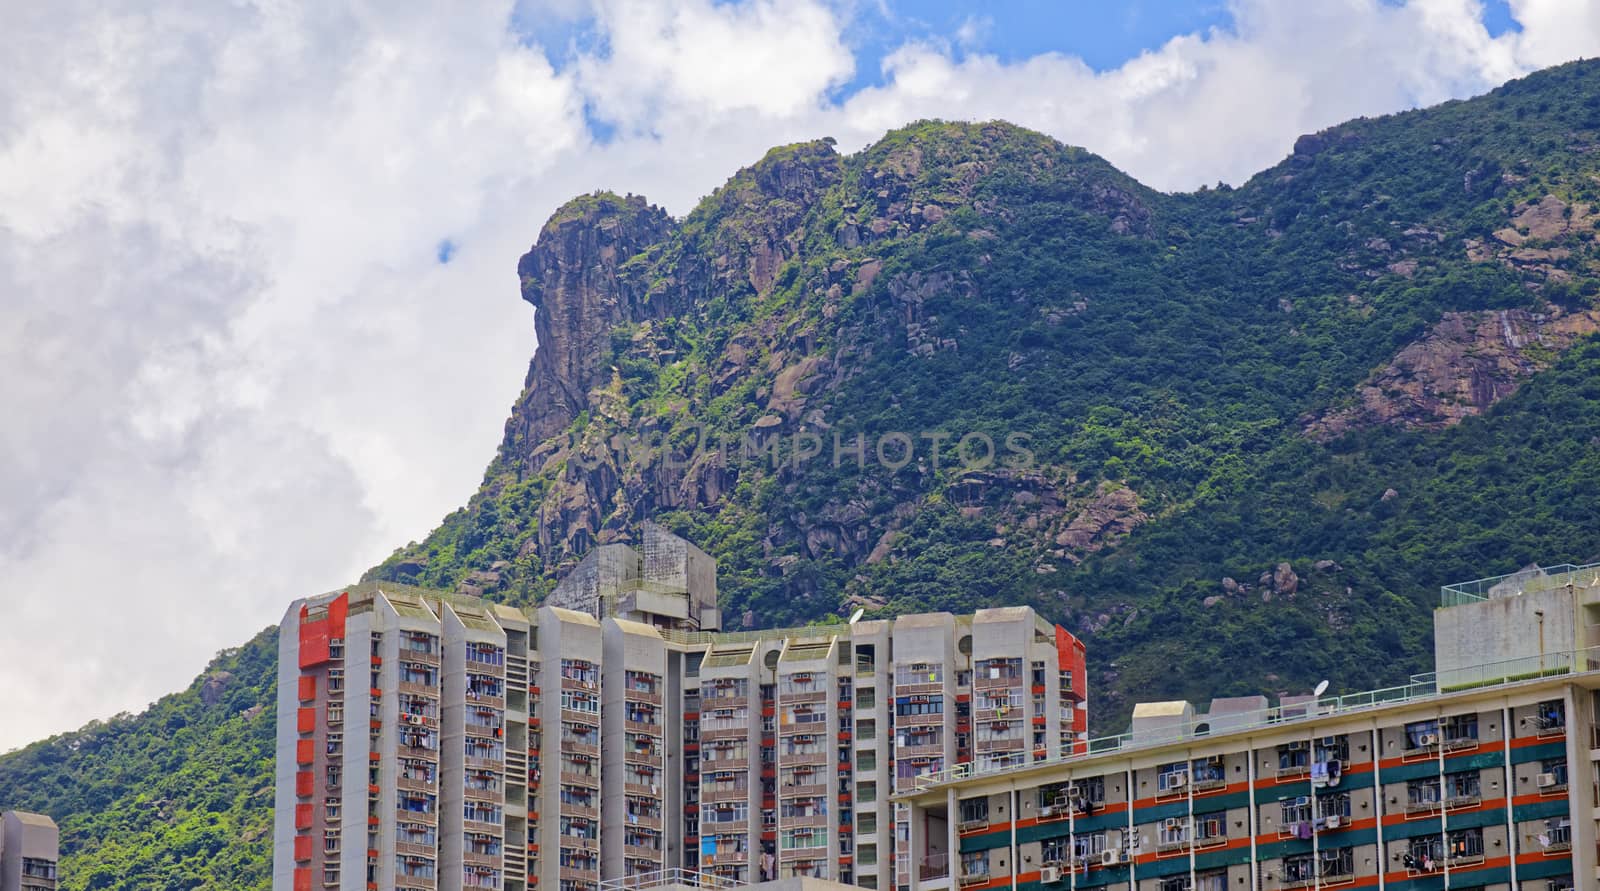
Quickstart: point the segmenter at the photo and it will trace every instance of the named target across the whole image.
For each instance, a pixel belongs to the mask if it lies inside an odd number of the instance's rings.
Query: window
[[[1438,729],[1438,722],[1434,720],[1407,723],[1404,730],[1405,736],[1405,748],[1409,750],[1422,749],[1437,744],[1439,736]]]
[[[1225,840],[1227,836],[1227,815],[1225,811],[1218,811],[1201,814],[1194,816],[1195,838],[1196,843],[1202,845],[1219,842]]]
[[[1541,791],[1551,792],[1565,789],[1568,784],[1568,766],[1565,758],[1547,759],[1540,762],[1540,773],[1549,775],[1553,785],[1541,787]]]
[[[1335,817],[1348,819],[1351,815],[1351,799],[1348,791],[1317,796],[1316,803],[1317,817],[1325,819],[1329,817]]]
[[[1551,700],[1539,704],[1534,721],[1536,728],[1541,732],[1561,730],[1566,726],[1564,701],[1559,700]]]
[[[1046,838],[1041,841],[1041,861],[1045,864],[1060,864],[1064,862],[1070,849],[1068,837],[1061,836],[1052,838]]]
[[[1453,806],[1475,803],[1481,799],[1480,772],[1476,770],[1449,773],[1444,776],[1445,789],[1448,803]]]
[[[855,695],[856,709],[861,710],[870,709],[875,707],[875,692],[874,688],[857,688]]]
[[[327,853],[339,852],[340,846],[339,840],[340,836],[338,829],[326,829],[324,835],[324,851]]]
[[[1178,762],[1159,766],[1157,780],[1158,793],[1167,793],[1181,791],[1186,785],[1189,773],[1189,765],[1185,762]]]
[[[860,803],[868,803],[876,801],[876,782],[869,781],[857,783],[857,798]]]
[[[1287,772],[1309,769],[1310,759],[1310,751],[1308,745],[1303,741],[1277,746],[1279,772]]]
[[[1081,833],[1073,837],[1072,841],[1074,858],[1079,861],[1090,861],[1100,856],[1107,848],[1107,837],[1104,831],[1091,833]]]
[[[1348,737],[1343,735],[1320,738],[1314,746],[1314,761],[1318,763],[1339,762],[1348,762],[1350,758]]]
[[[1453,716],[1446,719],[1444,730],[1444,740],[1447,744],[1458,743],[1475,743],[1478,739],[1478,714],[1474,712],[1462,715]]]
[[[1311,882],[1317,878],[1316,861],[1315,857],[1309,854],[1286,856],[1282,861],[1283,865],[1282,881],[1286,883],[1293,882]]]
[[[858,752],[857,757],[857,768],[863,772],[876,770],[876,753],[871,750],[863,750]]]
[[[1309,796],[1301,796],[1294,798],[1280,799],[1281,819],[1280,826],[1285,829],[1304,823],[1310,823],[1312,819],[1311,808],[1312,804]]]
[[[1424,778],[1407,781],[1407,794],[1408,808],[1415,809],[1424,809],[1438,806],[1441,795],[1437,778]]]
[[[1354,875],[1354,847],[1344,847],[1321,851],[1319,855],[1319,875],[1324,879]]]
[[[1481,827],[1450,831],[1448,839],[1448,852],[1452,865],[1477,862],[1484,857],[1484,844],[1483,831]]]
[[[989,801],[987,797],[979,797],[961,800],[960,805],[961,824],[982,822],[986,824],[989,819]]]
[[[988,851],[973,851],[961,853],[961,873],[963,877],[985,877],[989,875]]]
[[[341,799],[330,797],[325,799],[325,818],[329,821],[337,821],[341,813]]]
[[[935,664],[921,663],[898,666],[896,670],[896,681],[897,686],[925,684],[937,684],[942,683],[944,676],[943,666]]]
[[[896,702],[895,713],[897,717],[904,717],[930,715],[939,715],[943,713],[943,702],[942,697],[935,696],[931,697],[923,696],[921,697],[899,697]]]
[[[329,692],[337,692],[344,690],[344,672],[342,668],[329,668],[327,675],[327,688]]]

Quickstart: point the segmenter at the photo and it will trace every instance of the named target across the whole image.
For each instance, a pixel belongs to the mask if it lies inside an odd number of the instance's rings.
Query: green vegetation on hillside
[[[62,838],[61,891],[112,889],[116,891],[266,891],[270,886],[277,633],[271,628],[238,649],[222,652],[188,690],[165,697],[137,716],[123,715],[54,737],[0,757],[0,783],[5,806],[49,814],[59,823]]]

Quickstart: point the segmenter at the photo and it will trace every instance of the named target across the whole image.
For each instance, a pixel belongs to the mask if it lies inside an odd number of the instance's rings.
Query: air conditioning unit
[[[1322,746],[1326,748],[1331,748],[1337,745],[1337,740],[1335,736],[1324,736],[1321,741]]]
[[[1437,745],[1440,741],[1438,733],[1422,733],[1418,735],[1418,746],[1423,747]]]
[[[1542,789],[1557,786],[1557,776],[1553,773],[1539,773],[1536,778],[1537,786]]]
[[[1043,883],[1053,883],[1061,881],[1061,868],[1056,866],[1046,866],[1041,869],[1040,874],[1040,881]]]
[[[1180,829],[1182,825],[1182,821],[1181,818],[1165,818],[1163,825],[1165,829],[1170,831]]]
[[[1107,850],[1101,853],[1101,861],[1102,865],[1114,865],[1118,863],[1120,851],[1114,850]]]
[[[1056,808],[1053,804],[1039,807],[1039,817],[1041,818],[1055,816]]]
[[[1188,783],[1188,776],[1186,772],[1181,772],[1168,775],[1166,779],[1167,790],[1171,790],[1184,788]]]
[[[1325,828],[1330,829],[1334,829],[1339,828],[1341,819],[1339,815],[1330,815],[1325,818]]]

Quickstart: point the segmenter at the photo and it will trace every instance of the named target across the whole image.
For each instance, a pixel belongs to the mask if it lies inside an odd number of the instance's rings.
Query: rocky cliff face
[[[1551,306],[1544,312],[1509,310],[1447,313],[1422,339],[1408,345],[1357,391],[1356,402],[1307,419],[1305,429],[1312,438],[1326,441],[1354,429],[1379,425],[1395,425],[1409,428],[1438,429],[1479,414],[1516,391],[1524,380],[1544,369],[1583,338],[1600,330],[1600,312],[1591,310],[1568,313]]]
[[[643,318],[659,318],[681,309],[662,295],[653,303],[648,300],[647,285],[623,264],[666,241],[677,227],[666,212],[639,197],[598,194],[570,201],[545,225],[532,249],[519,260],[518,268],[523,298],[535,308],[534,324],[538,347],[531,362],[524,390],[509,418],[502,454],[514,460],[563,430],[589,406],[588,391],[604,378],[602,364],[610,353],[610,333],[616,326]]]

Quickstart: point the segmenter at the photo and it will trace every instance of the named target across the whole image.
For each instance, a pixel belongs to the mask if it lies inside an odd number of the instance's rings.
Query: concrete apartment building
[[[57,887],[57,870],[59,839],[58,829],[51,817],[14,810],[0,814],[0,891],[54,891]]]
[[[912,829],[891,799],[917,775],[968,763],[996,770],[1084,752],[1087,723],[1083,646],[1027,608],[984,609],[967,616],[938,613],[794,629],[724,632],[717,598],[715,561],[688,542],[646,523],[641,548],[609,544],[590,553],[534,611],[396,585],[370,584],[292,604],[281,625],[274,863],[275,891],[342,888],[598,891],[603,883],[691,870],[727,885],[800,877],[885,889],[910,875],[901,851]]]
[[[1184,701],[1138,705],[1128,734],[1089,743],[1087,753],[1058,761],[986,770],[975,766],[921,777],[898,801],[909,809],[915,891],[1277,891],[1281,889],[1556,891],[1600,888],[1596,827],[1600,819],[1600,565],[1537,570],[1447,588],[1435,617],[1437,671],[1397,688],[1341,695],[1217,699],[1202,709]]]

